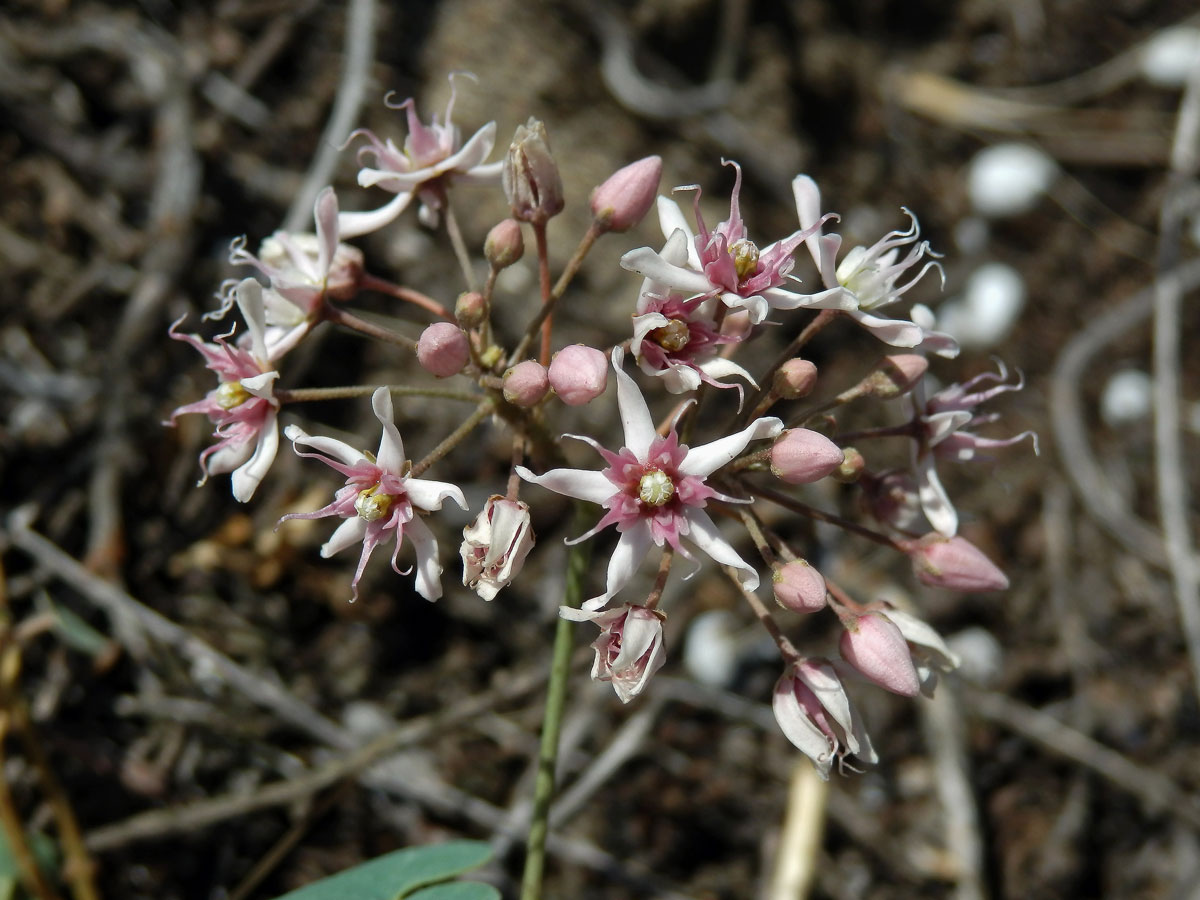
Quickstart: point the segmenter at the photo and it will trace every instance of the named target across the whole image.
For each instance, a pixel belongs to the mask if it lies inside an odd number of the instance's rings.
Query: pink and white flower
[[[692,555],[681,543],[682,537],[718,563],[740,570],[739,578],[746,589],[754,591],[759,585],[758,571],[735,552],[704,509],[709,498],[730,502],[747,502],[718,493],[705,482],[709,475],[741,454],[751,440],[775,437],[783,428],[781,421],[773,417],[759,418],[739,432],[693,449],[679,443],[673,424],[667,436],[658,436],[646,402],[632,378],[622,371],[623,354],[618,347],[611,352],[624,435],[623,448],[613,453],[586,436],[566,435],[590,444],[604,459],[608,468],[598,471],[561,468],[537,476],[523,466],[516,469],[521,478],[564,495],[603,505],[607,512],[592,530],[568,543],[584,540],[613,524],[621,535],[608,565],[606,592],[582,604],[587,611],[601,608],[626,585],[652,545],[669,545],[690,560]]]
[[[408,536],[416,555],[416,592],[432,602],[442,595],[440,579],[443,570],[438,557],[438,542],[419,514],[439,509],[447,498],[466,510],[467,504],[461,489],[452,484],[409,477],[410,464],[405,455],[402,439],[394,423],[392,400],[387,388],[377,388],[372,397],[372,408],[384,431],[376,454],[358,450],[335,438],[309,435],[293,424],[284,429],[298,455],[318,459],[345,476],[347,484],[338,490],[332,503],[314,512],[289,514],[280,519],[312,519],[340,515],[344,520],[319,551],[324,559],[361,542],[360,560],[352,581],[353,598],[357,600],[359,580],[375,547],[388,539],[395,540],[390,564],[398,574],[408,574],[397,567],[397,557],[404,538]],[[304,452],[300,447],[308,447],[318,452]]]
[[[611,683],[618,697],[623,703],[627,703],[642,692],[652,675],[662,667],[666,658],[662,633],[663,613],[644,607],[627,604],[619,608],[595,611],[565,607],[560,607],[560,616],[571,621],[591,621],[601,629],[601,633],[591,646],[596,653],[591,674],[592,679]]]
[[[487,185],[499,183],[503,162],[483,163],[495,145],[496,122],[489,122],[463,144],[459,128],[450,121],[456,96],[453,74],[450,97],[442,123],[435,116],[428,127],[418,119],[414,98],[410,98],[393,108],[405,110],[409,130],[402,149],[389,138],[384,142],[368,129],[355,130],[347,142],[362,136],[368,143],[358,150],[358,162],[363,165],[358,174],[358,182],[362,187],[376,186],[396,194],[391,201],[375,211],[340,213],[339,227],[343,237],[352,237],[376,231],[396,219],[416,196],[422,202],[418,217],[431,228],[437,225],[445,199],[445,189],[451,182]],[[373,165],[363,164],[373,156]]]
[[[986,438],[967,430],[999,420],[999,413],[978,414],[975,409],[981,404],[1003,393],[1023,389],[1023,378],[1019,373],[1015,383],[1007,383],[1008,369],[998,361],[998,373],[983,373],[961,384],[954,384],[927,398],[923,383],[918,383],[905,399],[912,411],[915,438],[912,450],[913,466],[921,506],[930,524],[943,536],[954,537],[958,524],[957,513],[937,474],[934,458],[946,458],[961,461],[972,461],[979,451],[1008,447],[1028,438],[1033,439],[1035,454],[1038,450],[1036,433],[1028,430],[1009,438]],[[980,390],[989,381],[995,386]]]
[[[804,239],[826,288],[842,287],[851,303],[843,311],[882,341],[893,346],[918,349],[951,358],[959,353],[957,342],[948,335],[928,330],[911,321],[876,316],[874,311],[895,303],[932,269],[942,272],[940,263],[928,259],[917,273],[901,284],[901,278],[927,255],[934,256],[927,241],[922,241],[916,217],[905,208],[911,224],[907,231],[891,231],[870,247],[857,246],[850,250],[840,264],[836,262],[841,243],[839,234],[821,234],[822,221],[820,192],[814,180],[806,175],[798,175],[792,184],[799,220],[805,235]]]
[[[183,319],[176,321],[169,330],[170,337],[189,343],[204,356],[207,366],[217,374],[220,383],[203,400],[177,408],[169,419],[172,425],[178,416],[191,413],[205,413],[215,425],[214,436],[218,441],[200,454],[200,464],[203,474],[199,484],[205,483],[210,475],[232,472],[232,488],[235,498],[241,502],[249,501],[274,461],[278,447],[277,412],[280,406],[272,391],[279,374],[270,364],[265,339],[266,330],[262,288],[256,280],[249,278],[238,283],[232,294],[246,322],[250,340],[248,348],[230,344],[228,340],[232,333],[217,337],[212,344],[206,343],[196,334],[181,334],[176,330]]]
[[[357,248],[339,242],[338,219],[338,202],[332,187],[326,187],[319,193],[314,204],[315,234],[278,231],[262,242],[257,256],[246,251],[244,238],[235,239],[231,248],[230,261],[235,264],[253,266],[269,280],[270,288],[263,292],[267,328],[265,338],[270,360],[278,359],[295,346],[319,320],[325,299],[344,300],[352,298],[357,291],[364,264],[362,252]],[[226,300],[220,309],[209,317],[220,318],[229,308],[232,301]]]
[[[621,259],[622,266],[688,297],[718,297],[730,309],[746,309],[753,324],[761,323],[771,311],[804,308],[854,309],[854,301],[838,286],[811,295],[785,290],[783,286],[797,280],[790,275],[794,264],[793,253],[797,247],[820,228],[820,221],[760,249],[748,236],[740,211],[741,169],[736,163],[731,163],[737,172],[731,199],[729,218],[709,232],[699,211],[699,186],[693,186],[696,191],[694,209],[698,232],[693,234],[678,204],[664,196],[657,199],[660,225],[670,248],[672,235],[682,231],[688,256],[686,262],[643,246],[627,253]]]
[[[841,766],[845,756],[853,754],[866,764],[874,764],[878,759],[860,717],[854,708],[832,664],[827,659],[798,660],[786,670],[775,686],[772,705],[777,722],[787,738],[813,762],[821,778],[827,780],[834,760]]]

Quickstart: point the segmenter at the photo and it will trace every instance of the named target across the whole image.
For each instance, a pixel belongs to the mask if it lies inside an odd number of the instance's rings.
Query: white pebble
[[[1022,276],[1012,267],[1002,263],[988,263],[975,270],[968,279],[964,294],[961,298],[943,303],[938,311],[938,326],[955,338],[962,346],[985,349],[998,345],[1009,336],[1025,304],[1026,290]]]
[[[1118,427],[1146,419],[1150,414],[1152,406],[1153,381],[1150,375],[1145,372],[1134,369],[1127,369],[1117,372],[1110,377],[1102,392],[1100,404],[1101,417],[1109,427]]]
[[[1200,29],[1187,26],[1176,26],[1159,32],[1144,47],[1141,58],[1142,73],[1148,81],[1158,86],[1170,88],[1182,87],[1186,82],[1192,70],[1200,60]]]
[[[966,681],[985,687],[995,683],[1003,671],[1004,661],[1004,649],[996,637],[982,627],[972,626],[946,638],[946,642],[949,647],[961,660],[958,672]]]
[[[736,671],[740,654],[740,643],[735,634],[736,619],[727,611],[715,610],[699,614],[693,619],[686,637],[683,660],[685,668],[696,681],[710,686],[727,688],[731,685]]]
[[[1057,174],[1057,165],[1046,153],[1031,145],[1016,143],[1004,143],[985,148],[976,154],[970,164],[968,175],[968,192],[972,206],[981,215],[994,218],[1021,214],[1034,208],[1041,196],[1052,184]]]

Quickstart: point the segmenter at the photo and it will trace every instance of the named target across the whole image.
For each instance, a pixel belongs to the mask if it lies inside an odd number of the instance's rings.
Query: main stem
[[[573,623],[559,617],[556,628],[536,779],[533,810],[530,824],[520,900],[540,900],[549,822],[549,812],[554,793],[558,750],[573,641]],[[591,556],[590,541],[570,546],[568,552],[564,604],[577,609],[582,603],[584,579]],[[587,516],[581,504],[576,504],[574,519],[577,528],[581,528]]]

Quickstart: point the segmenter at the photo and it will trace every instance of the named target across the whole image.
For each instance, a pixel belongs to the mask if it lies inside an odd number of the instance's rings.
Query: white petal
[[[338,218],[338,231],[341,239],[352,238],[373,232],[390,223],[401,214],[413,197],[413,192],[400,192],[384,206],[376,210],[357,212],[340,212]]]
[[[681,474],[705,478],[740,455],[750,441],[776,437],[783,429],[783,423],[777,417],[764,417],[756,420],[741,431],[701,446],[691,448],[678,468]]]
[[[418,593],[427,600],[434,601],[442,596],[442,589],[440,579],[443,569],[438,558],[438,545],[431,531],[419,517],[415,517],[405,525],[405,534],[412,543],[416,556],[416,569],[415,586]]]
[[[698,368],[711,378],[718,381],[727,377],[741,377],[753,387],[758,388],[757,383],[749,373],[740,366],[730,360],[719,357],[714,358],[698,364]]]
[[[911,322],[904,320],[896,320],[879,317],[860,311],[855,310],[847,313],[876,337],[885,343],[895,347],[914,348],[921,344],[926,334],[923,329]]]
[[[659,255],[665,261],[676,266],[686,266],[690,264],[689,249],[695,255],[694,243],[688,231],[684,228],[676,228],[668,237]],[[699,269],[699,259],[697,254],[694,267]]]
[[[688,538],[696,547],[718,563],[739,569],[743,573],[739,578],[744,589],[751,592],[757,589],[760,581],[757,570],[744,561],[724,538],[710,517],[702,509],[689,507],[684,514],[690,525]]]
[[[247,440],[246,442],[226,446],[212,453],[205,461],[205,469],[206,475],[215,475],[230,472],[242,465],[251,457],[256,446]]]
[[[956,511],[937,475],[932,453],[927,453],[916,461],[916,474],[920,503],[925,516],[936,531],[947,537],[954,537],[957,531],[958,519]]]
[[[652,279],[680,292],[688,294],[703,294],[711,292],[714,287],[705,274],[699,271],[669,263],[649,247],[642,247],[628,252],[622,256],[620,263],[623,268]]]
[[[827,781],[833,758],[829,739],[809,718],[795,694],[794,680],[790,669],[777,681],[772,698],[772,707],[777,722],[787,739],[813,761],[821,778]]]
[[[273,411],[264,422],[259,432],[257,443],[253,454],[247,462],[232,473],[232,493],[239,502],[248,502],[272,465],[278,450],[279,438],[276,416]]]
[[[628,584],[653,542],[649,527],[645,520],[640,520],[622,533],[615,547],[607,569],[607,580],[605,593],[584,602],[581,607],[586,610],[598,610]]]
[[[337,439],[321,436],[311,436],[306,433],[298,426],[291,424],[286,427],[284,431],[286,437],[295,444],[310,447],[346,465],[351,466],[366,459],[365,454]]]
[[[246,322],[251,339],[253,353],[256,358],[265,361],[268,357],[265,339],[266,320],[262,286],[256,279],[248,277],[239,282],[235,288],[235,300]]]
[[[325,187],[318,195],[314,204],[314,215],[316,231],[318,239],[318,277],[323,280],[327,275],[338,244],[338,204],[336,195],[332,187]]]
[[[372,408],[382,427],[382,434],[377,457],[377,465],[385,471],[394,474],[401,474],[406,459],[402,440],[394,422],[393,406],[390,392],[385,386],[376,390],[372,396]]]
[[[858,312],[858,301],[852,293],[841,287],[836,287],[810,294],[787,291],[777,287],[764,290],[761,295],[769,304],[772,309],[789,310],[798,308],[813,309],[833,309],[851,312]]]
[[[247,392],[256,397],[268,400],[274,400],[273,385],[279,375],[279,371],[270,371],[257,376],[242,379],[238,382]]]
[[[682,232],[688,245],[694,244],[693,232],[678,203],[673,199],[664,195],[658,195],[656,205],[660,226],[664,239],[669,241],[676,232]],[[695,267],[699,268],[699,259],[697,254]]]
[[[523,479],[569,497],[595,503],[602,503],[617,492],[617,488],[600,471],[584,470],[564,468],[551,470],[542,475],[536,475],[523,466],[516,466],[516,472]]]
[[[454,484],[430,480],[409,478],[404,481],[405,491],[414,505],[425,510],[436,510],[440,509],[445,499],[451,499],[463,509],[467,509],[467,503],[461,489]]]
[[[340,524],[320,550],[321,558],[328,558],[355,544],[361,544],[366,532],[367,524],[365,520],[358,516],[346,519]]]
[[[807,230],[817,223],[821,217],[819,188],[811,177],[802,174],[793,179],[792,186],[800,226],[802,230]],[[819,230],[808,237],[805,243],[816,264],[820,267],[821,259],[819,243],[821,234]]]
[[[612,363],[617,379],[617,395],[624,433],[624,446],[630,450],[638,460],[645,460],[650,446],[657,436],[655,425],[643,396],[633,379],[622,370],[623,353],[619,347],[612,350]]]

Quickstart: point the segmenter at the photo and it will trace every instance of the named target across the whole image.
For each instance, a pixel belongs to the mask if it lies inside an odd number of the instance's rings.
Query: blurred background
[[[0,13],[0,524],[4,807],[25,824],[35,851],[69,864],[51,896],[86,897],[87,868],[104,898],[268,898],[392,848],[461,837],[493,841],[498,856],[484,876],[514,897],[563,558],[551,506],[537,525],[543,538],[523,578],[488,605],[455,584],[456,519],[442,519],[447,597],[430,606],[381,563],[369,569],[359,603],[348,604],[353,558],[318,559],[322,523],[272,530],[282,513],[324,504],[332,484],[285,451],[251,505],[236,504],[222,475],[194,488],[210,425],[194,415],[167,429],[162,420],[212,387],[193,350],[165,336],[171,321],[213,309],[232,237],[310,228],[314,188],[333,182],[344,210],[373,208],[379,196],[354,187],[354,152],[334,152],[356,126],[400,139],[404,125],[382,96],[415,97],[424,120],[446,106],[450,72],[463,71],[453,115],[466,134],[495,119],[500,150],[530,114],[544,119],[566,183],[567,209],[551,226],[551,254],[560,267],[589,223],[587,192],[623,163],[654,153],[664,157],[663,187],[701,183],[709,225],[725,217],[734,159],[744,166],[743,210],[753,235],[782,236],[797,227],[789,181],[811,173],[850,248],[905,225],[911,208],[946,269],[911,292],[965,348],[930,370],[944,385],[1006,364],[1024,373],[1025,390],[995,400],[994,438],[1036,430],[1040,456],[1026,443],[940,472],[963,517],[962,531],[1008,572],[1011,590],[975,598],[915,588],[906,564],[851,540],[831,541],[821,562],[860,598],[904,596],[965,660],[931,703],[861,692],[880,765],[817,787],[766,705],[779,665],[719,572],[667,593],[669,664],[628,708],[588,678],[590,628],[579,631],[547,898],[1200,898],[1200,709],[1184,621],[1194,621],[1194,457],[1200,438],[1198,211],[1195,126],[1200,29],[1190,2],[587,0],[92,2],[11,0]],[[625,335],[638,281],[615,264],[627,248],[661,241],[651,220],[623,240],[601,241],[564,304],[559,338]],[[361,242],[371,266],[450,304],[462,287],[448,244],[412,216]],[[422,378],[403,354],[327,328],[291,361],[291,384],[334,385]],[[845,322],[813,347],[829,395],[860,377],[881,348]],[[496,428],[433,474],[450,481],[479,475],[473,510],[507,471],[505,439]],[[1160,441],[1176,545],[1164,540],[1155,466],[1154,389],[1171,393],[1181,384],[1180,424]],[[528,259],[501,283],[500,332],[518,335],[533,308],[537,274]],[[456,207],[472,249],[507,211],[499,191],[463,190]],[[315,404],[305,411],[324,431],[376,439],[366,402]],[[402,430],[414,458],[438,442],[444,409],[428,399],[403,406]],[[800,646],[827,653],[834,630],[790,622]],[[364,307],[421,326],[422,319],[377,296]],[[767,337],[781,348],[803,322]]]

